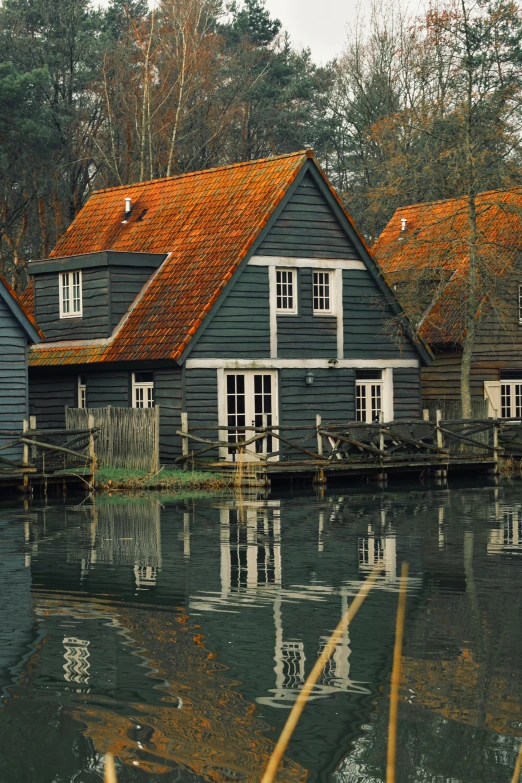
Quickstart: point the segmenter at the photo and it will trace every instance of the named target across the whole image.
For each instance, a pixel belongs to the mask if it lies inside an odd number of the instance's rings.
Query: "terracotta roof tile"
[[[106,250],[170,254],[150,280],[114,336],[103,349],[96,346],[51,348],[43,345],[31,351],[31,365],[130,360],[179,359],[190,339],[254,242],[303,165],[313,153],[306,151],[287,155],[98,191],[92,195],[50,255],[55,259]],[[132,211],[128,223],[124,222],[124,199],[128,197],[132,198]]]
[[[457,343],[462,340],[464,325],[464,307],[467,296],[467,275],[469,267],[467,199],[463,198],[413,205],[398,209],[373,247],[373,253],[391,287],[400,280],[417,280],[427,284],[431,272],[436,272],[439,283],[433,286],[433,297],[419,325],[419,333],[429,344]],[[488,274],[502,275],[511,264],[522,247],[522,189],[484,192],[477,196],[477,221],[483,268],[489,267]],[[406,220],[406,230],[402,232],[402,220]],[[401,301],[402,305],[408,310],[408,301]],[[400,287],[396,293],[401,300]]]
[[[4,275],[0,274],[0,280],[20,308],[42,339],[44,337],[43,333],[38,326],[34,317],[34,292],[32,299],[32,308],[30,293],[24,301],[23,295],[19,297],[7,280]]]

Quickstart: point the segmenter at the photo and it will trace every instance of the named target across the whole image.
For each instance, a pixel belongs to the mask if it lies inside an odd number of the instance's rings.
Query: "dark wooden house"
[[[302,152],[94,192],[48,259],[31,262],[35,316],[46,338],[30,352],[31,409],[41,426],[64,426],[64,406],[160,406],[161,462],[169,464],[180,454],[180,414],[187,412],[189,426],[246,426],[266,424],[315,424],[317,413],[326,421],[367,421],[420,416],[420,367],[431,359],[423,342],[404,339],[400,346],[386,335],[385,322],[401,310],[365,244],[310,152]]]
[[[39,342],[41,334],[32,316],[22,303],[5,278],[0,277],[0,429],[22,431],[23,419],[28,419],[29,413],[28,388],[28,346]],[[4,451],[3,456],[13,459],[22,458],[22,445]]]
[[[463,333],[469,269],[468,220],[466,199],[453,199],[398,209],[373,248],[374,256],[382,268],[385,278],[434,355],[434,362],[422,369],[422,392],[424,404],[436,402],[442,406],[448,401],[459,401]],[[486,401],[489,414],[493,418],[522,417],[522,189],[481,193],[477,199],[478,247],[477,278],[481,287],[482,302],[477,317],[476,336],[470,377],[472,402]]]

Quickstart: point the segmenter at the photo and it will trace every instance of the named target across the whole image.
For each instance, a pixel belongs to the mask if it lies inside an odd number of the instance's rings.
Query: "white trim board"
[[[310,258],[299,258],[255,255],[248,261],[248,265],[253,266],[276,267],[282,268],[286,267],[297,268],[311,268],[331,270],[333,269],[362,270],[367,270],[366,266],[363,262],[358,260],[338,259]]]
[[[185,363],[186,369],[283,369],[287,368],[306,369],[325,369],[330,368],[334,371],[333,366],[329,364],[327,359],[318,358],[302,359],[279,359],[275,358],[257,359],[237,359],[229,358],[219,359],[215,358],[203,359],[189,359]],[[335,367],[339,368],[370,369],[417,368],[419,368],[419,359],[339,359]]]
[[[277,359],[278,344],[277,321],[277,301],[276,266],[270,266],[268,270],[269,286],[269,317],[270,339],[270,356]]]

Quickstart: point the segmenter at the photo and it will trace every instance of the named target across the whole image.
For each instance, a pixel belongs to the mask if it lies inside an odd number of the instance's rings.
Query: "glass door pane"
[[[227,426],[234,429],[228,429],[228,442],[231,443],[245,441],[246,411],[246,379],[245,374],[230,374],[226,376],[226,396]],[[229,448],[228,453],[235,456],[237,449],[233,448]]]
[[[252,424],[256,427],[263,427],[263,419],[266,414],[266,426],[272,426],[272,374],[254,374],[253,380],[254,404],[254,418]],[[273,439],[270,435],[269,437],[255,442],[256,452],[265,454],[272,451],[272,443]]]

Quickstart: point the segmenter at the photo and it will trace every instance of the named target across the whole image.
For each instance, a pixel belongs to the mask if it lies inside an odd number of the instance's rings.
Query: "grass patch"
[[[96,470],[95,477],[95,489],[102,491],[124,491],[157,490],[183,491],[196,490],[217,491],[227,488],[230,484],[230,479],[224,475],[202,471],[188,471],[161,469],[158,473],[152,474],[142,470],[121,469],[113,468],[101,468]]]

